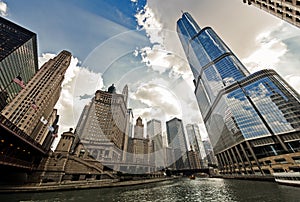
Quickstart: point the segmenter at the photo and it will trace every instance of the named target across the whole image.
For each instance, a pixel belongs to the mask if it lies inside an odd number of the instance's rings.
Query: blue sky
[[[251,73],[266,68],[274,69],[288,81],[296,90],[300,91],[299,51],[300,45],[300,33],[299,29],[239,0],[222,1],[218,0],[107,0],[50,0],[46,1],[36,0],[0,0],[0,13],[9,19],[37,33],[40,59],[41,63],[52,57],[64,49],[69,50],[74,57],[66,75],[60,100],[57,105],[60,114],[64,114],[60,117],[61,132],[75,126],[84,104],[88,103],[96,90],[106,88],[114,82],[120,92],[125,84],[129,85],[130,107],[134,108],[134,117],[142,116],[144,121],[154,118],[166,121],[176,116],[182,119],[185,124],[192,123],[200,124],[201,133],[204,137],[206,133],[193,92],[192,76],[176,33],[176,22],[181,15],[181,10],[190,12],[202,29],[207,26],[212,27],[231,49],[242,61]]]
[[[64,49],[68,49],[77,57],[82,60],[99,44],[113,36],[128,30],[135,30],[138,25],[134,16],[139,10],[144,9],[145,1],[138,1],[138,3],[134,3],[127,0],[90,0],[86,1],[78,0],[67,1],[55,0],[48,1],[32,0],[12,0],[6,2],[8,6],[8,18],[17,23],[24,26],[38,34],[38,43],[39,53],[50,52],[56,53]]]

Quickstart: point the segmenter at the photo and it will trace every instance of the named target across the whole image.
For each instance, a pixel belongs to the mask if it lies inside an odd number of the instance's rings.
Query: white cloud
[[[8,11],[8,8],[6,3],[2,1],[0,1],[0,15],[5,16],[7,16],[8,12],[7,14]]]
[[[137,22],[138,24],[141,28],[146,30],[147,35],[149,38],[151,43],[154,43],[163,44],[163,38],[161,34],[162,28],[162,26],[160,22],[156,19],[154,14],[151,8],[150,8],[146,5],[143,10],[142,10],[134,16],[137,18]]]
[[[252,74],[253,73],[259,70],[266,69],[273,69],[280,75],[293,87],[300,93],[300,87],[299,80],[300,76],[299,65],[300,59],[299,61],[298,53],[300,45],[300,30],[286,23],[280,23],[271,29],[263,32],[257,36],[256,41],[256,45],[258,48],[251,54],[247,57],[241,60]]]
[[[191,87],[193,87],[192,82],[192,75],[185,56],[176,53],[174,50],[170,51],[165,48],[165,44],[166,38],[171,39],[178,38],[177,32],[171,31],[166,28],[158,19],[155,14],[150,7],[146,4],[145,8],[136,15],[137,21],[141,28],[145,30],[149,39],[152,44],[152,48],[148,46],[140,49],[140,53],[142,57],[142,61],[149,67],[155,71],[157,71],[162,74],[170,69],[169,77],[176,77],[181,76],[185,79],[191,84]]]
[[[150,83],[145,83],[138,87],[137,91],[135,92],[131,95],[131,99],[139,100],[140,101],[150,107],[148,109],[146,108],[144,112],[143,110],[141,116],[145,116],[142,118],[146,118],[150,119],[155,117],[160,116],[160,118],[167,119],[171,117],[172,116],[182,116],[181,109],[180,99],[173,93],[171,89],[169,89],[165,86],[161,85],[156,82],[148,82]]]
[[[57,54],[47,53],[43,53],[41,57],[38,58],[39,69],[45,62],[46,62],[50,59],[54,58],[56,55]]]
[[[285,80],[295,89],[299,92],[298,93],[300,92],[300,75],[287,75],[286,77],[285,75]]]
[[[251,54],[251,55],[244,59],[243,58],[243,63],[246,65],[248,70],[252,73],[262,69],[271,68],[273,69],[277,67],[277,66],[280,61],[281,57],[285,55],[287,51],[287,46],[282,40],[282,39],[275,37],[277,36],[272,35],[272,31],[266,31],[268,32],[264,32],[257,36],[256,41],[258,47],[260,47]]]

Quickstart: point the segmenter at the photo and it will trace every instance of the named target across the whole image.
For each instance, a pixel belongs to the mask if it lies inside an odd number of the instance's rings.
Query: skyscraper
[[[154,148],[154,152],[152,155],[152,156],[155,160],[155,164],[157,168],[164,167],[165,167],[164,162],[163,139],[162,141],[162,128],[161,121],[159,120],[153,119],[147,122],[147,135],[153,143]]]
[[[182,120],[181,120],[177,118],[174,118],[166,122],[167,134],[168,146],[174,151],[174,155],[176,168],[177,170],[186,169],[190,168],[188,157],[188,148],[183,125]]]
[[[15,97],[22,88],[12,80],[19,76],[25,84],[34,76],[38,69],[37,44],[36,34],[5,19],[0,17],[0,78],[0,111]]]
[[[136,124],[134,128],[134,138],[132,138],[132,143],[133,141],[132,148],[132,152],[134,156],[135,161],[138,163],[150,164],[149,163],[150,157],[150,153],[151,155],[153,151],[151,148],[152,144],[152,140],[151,142],[148,137],[146,138],[144,138],[144,125],[142,121],[141,117],[138,117],[136,121]]]
[[[204,157],[206,156],[202,140],[201,139],[200,131],[198,125],[196,124],[187,124],[186,127],[187,135],[189,140],[190,146],[192,146],[193,151],[195,152],[198,157],[202,168],[207,167],[207,165],[204,161]]]
[[[127,123],[129,117],[126,100],[127,100],[128,90],[127,86],[124,87],[122,94],[117,94],[114,85],[111,85],[107,91],[97,90],[94,97],[88,105],[86,105],[81,115],[76,128],[76,133],[80,136],[81,141],[92,156],[99,160],[105,165],[110,167],[113,169],[118,170],[119,164],[122,161],[125,138]]]
[[[210,140],[203,140],[203,141],[204,148],[206,155],[204,159],[206,163],[207,161],[208,166],[213,165],[217,165],[217,161],[215,156],[214,153],[213,149],[210,142],[208,141]]]
[[[61,89],[61,85],[63,81],[65,72],[70,64],[71,58],[71,52],[63,51],[57,55],[57,56],[45,63],[28,83],[25,88],[21,90],[19,94],[2,110],[1,114],[38,143],[43,145],[46,138],[49,134],[49,131],[55,132],[55,124],[57,121],[57,111],[53,109],[60,96]]]
[[[253,5],[258,8],[263,10],[289,23],[298,27],[300,27],[300,0],[283,0],[279,1],[273,0],[243,0],[244,3],[248,3],[248,5]]]
[[[300,146],[299,142],[300,136],[300,95],[291,87],[273,70],[262,70],[250,75],[244,66],[212,29],[208,27],[201,29],[189,13],[183,13],[182,18],[177,21],[177,31],[191,68],[194,75],[195,93],[198,103],[205,125],[222,173],[255,173],[266,174],[282,170],[292,170],[300,157]]]

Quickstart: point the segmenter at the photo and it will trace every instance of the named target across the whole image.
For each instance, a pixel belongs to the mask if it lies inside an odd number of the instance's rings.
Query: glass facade
[[[205,114],[211,106],[220,91],[227,86],[228,86],[235,82],[240,80],[249,75],[248,71],[233,53],[211,28],[200,29],[196,23],[188,13],[183,13],[182,18],[177,21],[177,31],[186,55],[188,59],[191,69],[197,84],[201,86],[195,90],[201,92],[196,92],[198,100],[206,99],[201,96],[207,97],[201,111],[202,115],[205,116]],[[191,25],[188,23],[195,23],[195,25]]]
[[[31,79],[38,70],[38,66],[36,34],[29,31],[1,17],[0,18],[0,92],[0,110],[2,110],[18,93],[21,89],[19,85],[13,82],[13,79],[20,75],[25,84]]]
[[[184,131],[182,120],[181,120],[177,118],[174,118],[166,122],[167,136],[168,146],[171,147],[174,151],[176,169],[181,170],[179,169],[189,168],[189,163],[187,154],[188,150],[187,143]]]
[[[189,141],[191,147],[192,145],[192,149],[199,154],[200,159],[200,163],[202,168],[207,166],[204,162],[203,160],[206,156],[205,149],[204,151],[204,146],[202,141],[199,128],[197,124],[187,124],[186,127],[187,134]]]
[[[191,18],[190,14],[184,13],[177,23],[177,31],[195,79],[195,93],[202,116],[211,142],[219,162],[227,172],[241,172],[240,165],[243,164],[246,173],[248,171],[245,165],[251,166],[251,173],[261,172],[262,173],[271,171],[263,171],[257,158],[263,158],[290,153],[300,152],[300,132],[300,95],[293,89],[273,70],[263,70],[250,75],[248,71],[238,59],[211,28],[197,29],[198,32],[190,31],[190,27],[199,27],[195,25],[189,25],[186,23],[195,23],[195,20],[187,20],[184,18]],[[252,168],[254,164],[259,167],[260,171]]]
[[[276,72],[269,70],[265,70],[262,72],[258,72],[254,75],[246,78],[239,83],[234,90],[230,89],[225,89],[220,98],[212,108],[205,120],[206,127],[210,134],[215,134],[210,136],[212,143],[218,151],[224,150],[232,145],[244,140],[283,134],[296,131],[300,129],[300,112],[299,95],[292,89],[288,85]]]

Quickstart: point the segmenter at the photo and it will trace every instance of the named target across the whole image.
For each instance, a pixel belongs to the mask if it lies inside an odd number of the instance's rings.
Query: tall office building
[[[199,156],[199,152],[194,151],[192,148],[191,146],[191,148],[188,152],[188,157],[190,165],[190,169],[198,169],[205,168],[201,165]]]
[[[174,151],[174,155],[176,168],[177,170],[186,169],[190,168],[188,156],[188,148],[183,125],[182,120],[181,120],[177,118],[174,118],[166,122],[167,135],[168,145]]]
[[[124,139],[123,154],[123,162],[126,162],[127,160],[128,155],[131,155],[128,152],[129,143],[129,139],[132,137],[133,127],[133,114],[132,109],[128,109],[126,115],[126,120],[125,135]],[[127,103],[127,102],[125,99],[125,103]],[[127,95],[126,98],[127,99],[128,99]],[[128,90],[125,91],[128,92]]]
[[[136,121],[136,125],[134,127],[134,138],[136,138],[143,139],[144,137],[144,123],[143,125],[141,117],[138,117]]]
[[[134,138],[130,139],[132,140],[131,147],[132,147],[130,150],[133,155],[134,162],[148,164],[150,159],[150,154],[153,152],[151,148],[152,143],[147,136],[147,138],[144,138],[144,125],[142,121],[141,117],[138,117],[136,121],[136,124],[134,128]]]
[[[164,159],[165,159],[164,161],[165,167],[169,169],[176,170],[176,163],[174,151],[171,147],[164,147]]]
[[[38,143],[42,145],[49,134],[49,130],[54,132],[56,126],[55,125],[57,121],[57,111],[53,109],[60,96],[61,88],[65,73],[71,61],[71,52],[63,51],[54,58],[45,63],[35,75],[12,101],[2,110],[1,114]]]
[[[199,128],[197,124],[187,124],[186,127],[187,134],[189,141],[190,145],[195,153],[197,153],[194,155],[198,156],[200,163],[200,164],[202,168],[207,167],[207,165],[204,160],[205,155],[206,156],[204,147],[203,142],[202,142]]]
[[[189,13],[183,13],[182,18],[177,21],[177,31],[191,68],[194,75],[195,93],[202,116],[211,142],[222,173],[255,173],[266,174],[283,170],[293,170],[297,164],[297,159],[300,159],[300,146],[299,142],[300,136],[299,132],[300,128],[300,95],[273,70],[262,70],[250,75],[244,66],[212,29],[208,27],[201,29],[194,20]]]
[[[300,27],[300,0],[243,0],[244,3],[248,3],[248,5],[253,5],[258,8],[263,10],[289,23],[298,27]]]
[[[158,168],[162,168],[165,167],[164,162],[163,139],[162,141],[162,128],[161,121],[159,120],[153,119],[147,122],[147,135],[153,143],[154,152],[151,157],[153,158],[155,162],[155,166]]]
[[[147,136],[148,134],[149,138],[152,138],[156,136],[157,135],[162,135],[162,127],[161,122],[160,120],[152,119],[151,120],[147,122]]]
[[[88,105],[86,105],[81,115],[76,128],[76,131],[85,147],[93,157],[100,161],[105,165],[115,170],[119,170],[119,164],[122,160],[125,140],[126,127],[128,126],[127,122],[130,118],[128,112],[126,100],[127,100],[127,86],[124,87],[122,94],[116,93],[116,89],[113,85],[109,87],[107,91],[97,90],[94,97]]]
[[[36,34],[1,17],[0,18],[0,81],[0,111],[15,97],[22,88],[18,84],[12,81],[17,77],[21,77],[23,82],[26,83],[34,76],[38,69],[37,44]]]
[[[214,153],[213,149],[210,142],[208,141],[210,140],[203,140],[203,143],[206,155],[204,158],[204,160],[207,164],[209,166],[213,165],[217,165],[217,161],[215,156]]]

